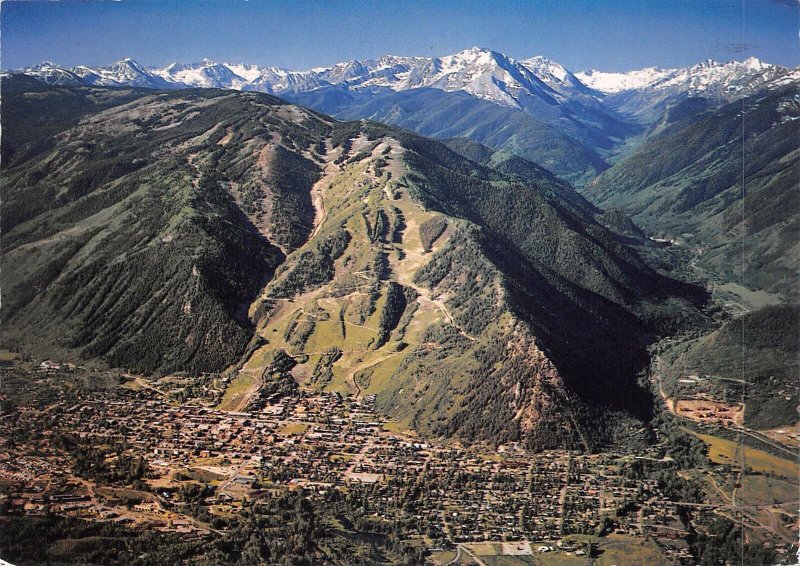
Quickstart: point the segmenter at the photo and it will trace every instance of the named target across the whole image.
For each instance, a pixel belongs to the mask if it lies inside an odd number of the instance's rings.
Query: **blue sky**
[[[117,2],[48,2],[4,0],[0,6],[0,66],[8,70],[49,59],[61,65],[104,65],[128,56],[146,65],[164,65],[173,61],[192,62],[202,58],[304,69],[356,58],[365,59],[387,54],[432,56],[450,54],[472,46],[489,47],[519,59],[534,55],[545,55],[576,71],[588,68],[616,71],[652,66],[684,66],[709,58],[725,61],[755,55],[767,61],[792,66],[800,65],[800,3],[796,0],[503,0],[421,1],[387,0],[291,1],[125,0]]]

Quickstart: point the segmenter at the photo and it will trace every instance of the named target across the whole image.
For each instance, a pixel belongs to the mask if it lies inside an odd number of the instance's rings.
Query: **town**
[[[109,521],[190,535],[202,535],[216,531],[211,519],[236,513],[244,504],[283,490],[301,490],[312,500],[334,490],[367,500],[374,521],[389,520],[401,510],[412,518],[413,534],[434,552],[477,543],[518,541],[517,554],[557,552],[581,556],[587,552],[579,536],[605,534],[655,541],[669,560],[690,563],[686,525],[680,515],[680,502],[672,501],[660,490],[658,480],[633,477],[628,472],[635,460],[657,467],[670,467],[669,459],[609,453],[593,455],[562,451],[530,454],[514,443],[496,448],[424,441],[405,431],[396,431],[374,411],[374,396],[359,398],[334,393],[298,392],[271,398],[258,411],[224,412],[202,403],[178,403],[163,391],[130,383],[109,389],[53,393],[45,402],[18,407],[13,419],[6,414],[0,418],[0,475],[2,515],[33,515],[56,514],[97,521]],[[74,467],[66,466],[67,445],[85,449]],[[706,505],[699,512],[712,512],[714,505]],[[85,461],[96,463],[92,469],[80,463]]]

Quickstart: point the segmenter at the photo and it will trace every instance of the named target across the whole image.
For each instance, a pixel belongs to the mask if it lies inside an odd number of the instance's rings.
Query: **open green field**
[[[253,387],[258,379],[257,376],[249,372],[239,372],[237,375],[229,384],[218,407],[219,410],[228,411],[237,410],[238,406]]]
[[[528,566],[542,563],[535,560],[533,556],[520,556],[498,555],[492,556],[480,556],[481,561],[488,566]]]
[[[713,463],[730,465],[739,468],[743,457],[740,450],[744,449],[744,463],[746,467],[758,472],[767,472],[796,481],[800,472],[800,466],[796,463],[773,455],[763,451],[746,446],[741,446],[735,442],[710,435],[698,433],[693,433],[709,446],[708,456]]]
[[[383,430],[388,432],[401,433],[406,431],[410,429],[410,417],[401,421],[388,421],[383,424]]]
[[[296,422],[289,422],[284,425],[278,432],[278,434],[283,435],[289,436],[294,435],[302,435],[308,429],[308,425],[304,423]]]
[[[431,553],[429,559],[435,564],[441,566],[451,563],[457,556],[456,552],[452,551],[439,551]]]
[[[567,552],[561,550],[551,543],[530,542],[529,555],[516,555],[511,553],[528,543],[508,543],[510,554],[504,554],[504,544],[492,542],[464,544],[462,549],[467,549],[482,563],[488,566],[589,566],[590,564],[598,566],[628,565],[666,566],[672,564],[655,542],[622,535],[611,535],[607,537],[597,538],[592,536],[568,538],[577,548],[582,550],[585,542],[596,542],[597,557],[593,558],[586,556],[576,556],[575,551]],[[538,552],[538,546],[555,546],[554,550],[549,552]],[[475,559],[467,560],[468,554],[462,551],[462,563],[475,564]]]
[[[190,467],[182,471],[182,474],[196,481],[206,483],[227,479],[227,476],[198,466]]]
[[[464,544],[463,546],[471,551],[475,555],[480,557],[500,555],[502,552],[502,543],[486,542],[484,543],[478,543]]]
[[[631,537],[616,535],[611,535],[598,541],[599,556],[596,561],[597,566],[628,565],[666,566],[671,564],[660,548],[653,542]]]
[[[0,349],[0,362],[8,362],[16,360],[19,356],[18,352],[13,352],[8,350],[4,350]]]
[[[504,554],[503,543],[487,542],[483,543],[474,543],[462,545],[464,549],[467,549],[484,564],[488,566],[524,566],[538,564],[534,560],[532,555],[514,555]],[[462,552],[462,557],[468,556],[466,552]]]
[[[800,492],[797,485],[778,478],[761,475],[747,475],[742,480],[742,485],[741,489],[737,491],[737,502],[743,499],[745,504],[750,505],[762,505],[777,504],[796,501],[800,498]]]
[[[752,310],[756,310],[765,306],[772,305],[781,304],[782,300],[781,295],[761,290],[752,290],[737,283],[733,282],[727,282],[715,288],[715,292],[717,292],[721,301],[732,300],[742,304]]]

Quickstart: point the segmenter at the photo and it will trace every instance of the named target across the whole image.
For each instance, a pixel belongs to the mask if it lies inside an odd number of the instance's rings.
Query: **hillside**
[[[671,109],[689,99],[702,99],[714,107],[763,91],[797,84],[798,71],[752,58],[722,63],[709,60],[688,67],[671,69],[649,68],[622,73],[610,73],[594,70],[574,74],[558,63],[540,55],[519,60],[490,49],[474,47],[442,57],[383,56],[377,59],[344,61],[331,66],[302,70],[238,63],[220,63],[206,59],[196,63],[173,63],[163,68],[143,66],[129,58],[101,67],[78,66],[67,70],[49,61],[12,72],[28,74],[52,85],[135,87],[159,89],[218,88],[269,93],[344,120],[367,118],[399,126],[440,139],[463,136],[496,149],[511,152],[542,165],[572,183],[583,185],[605,169]]]
[[[220,91],[198,91],[175,94],[93,88],[43,88],[15,78],[3,81],[3,129],[12,134],[3,136],[3,341],[6,346],[20,345],[40,356],[58,356],[67,351],[86,359],[102,358],[112,365],[139,371],[221,371],[241,354],[254,333],[245,309],[283,258],[283,253],[307,237],[313,214],[308,191],[318,175],[318,167],[299,156],[292,162],[269,163],[283,148],[273,144],[265,124],[284,125],[287,145],[294,131],[280,115],[285,105],[266,95],[254,100]],[[224,167],[237,167],[238,187],[223,184],[218,172]],[[229,128],[240,132],[224,146],[218,144]],[[310,137],[293,137],[298,144],[310,144]]]
[[[798,237],[800,222],[797,186],[800,179],[797,120],[800,116],[800,105],[794,87],[754,96],[722,107],[672,121],[628,156],[596,179],[584,192],[586,197],[603,208],[620,207],[650,234],[679,242],[697,252],[696,265],[711,273],[717,283],[735,282],[751,289],[762,290],[791,298],[796,296],[796,275],[799,268]]]
[[[330,87],[307,92],[286,94],[290,100],[346,120],[366,118],[402,127],[426,136],[442,139],[457,137],[467,137],[479,143],[510,152],[541,165],[572,182],[585,181],[608,168],[602,152],[613,147],[615,143],[606,136],[584,132],[588,139],[582,140],[575,135],[575,128],[559,119],[556,111],[552,109],[550,124],[538,115],[499,105],[459,92],[447,92],[437,89],[425,88],[396,92],[387,89],[364,92],[352,92],[340,87]],[[620,127],[617,136],[623,137],[624,128]]]
[[[797,377],[800,367],[800,305],[781,305],[767,307],[733,319],[711,334],[679,345],[664,355],[670,362],[667,388],[671,396],[677,393],[684,397],[703,395],[734,404],[744,399],[743,421],[745,426],[757,429],[768,429],[797,423],[800,418],[798,411]]]
[[[500,150],[496,150],[478,143],[468,138],[451,138],[442,141],[445,145],[463,157],[525,183],[535,184],[540,191],[561,201],[561,206],[571,207],[575,213],[585,217],[601,217],[606,213],[593,205],[571,185],[543,167],[514,153]]]
[[[235,410],[257,404],[297,382],[304,387],[376,396],[376,405],[400,426],[428,434],[497,443],[518,440],[533,448],[563,446],[590,449],[611,441],[614,422],[649,417],[649,395],[636,384],[636,373],[647,363],[646,345],[658,335],[703,322],[696,306],[704,301],[704,292],[657,275],[580,205],[563,198],[569,189],[542,170],[503,169],[504,159],[481,165],[432,140],[372,122],[341,123],[263,94],[214,90],[144,91],[90,87],[42,87],[14,78],[3,82],[4,106],[20,110],[4,114],[4,127],[28,133],[26,138],[4,138],[3,195],[4,343],[39,356],[68,356],[143,372],[217,372],[239,361],[222,406]],[[80,111],[41,121],[61,100],[76,100]]]

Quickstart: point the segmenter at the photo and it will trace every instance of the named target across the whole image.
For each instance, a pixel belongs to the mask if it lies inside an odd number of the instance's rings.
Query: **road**
[[[465,546],[459,544],[457,548],[461,549],[480,566],[487,566],[487,564],[479,558],[469,549]]]
[[[249,460],[244,460],[240,466],[233,472],[229,478],[220,484],[217,488],[217,492],[222,493],[232,481],[236,480],[235,479],[250,462]]]
[[[357,399],[361,397],[362,391],[360,387],[357,383],[355,377],[358,373],[364,370],[377,365],[394,356],[398,355],[403,352],[391,352],[383,355],[377,359],[362,363],[354,367],[349,373],[346,381],[355,391],[355,396]]]
[[[448,562],[446,566],[454,565],[455,564],[459,563],[459,562],[461,558],[462,549],[460,545],[459,544],[456,548],[456,556],[449,562]]]
[[[324,205],[324,191],[329,187],[332,180],[340,171],[340,167],[328,161],[323,176],[312,186],[311,193],[312,204],[315,211],[314,223],[314,227],[307,241],[309,241],[316,237],[321,229],[324,221],[327,215]]]

